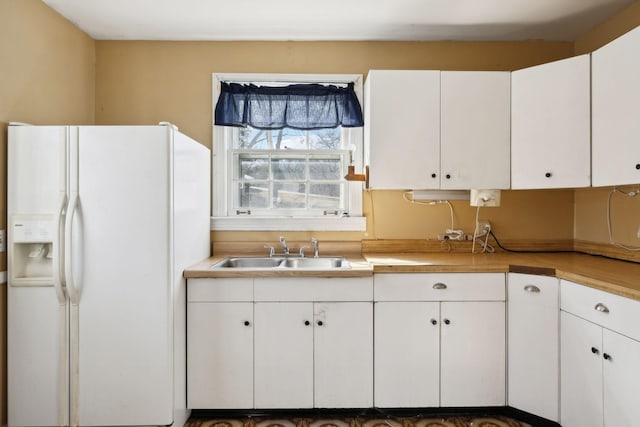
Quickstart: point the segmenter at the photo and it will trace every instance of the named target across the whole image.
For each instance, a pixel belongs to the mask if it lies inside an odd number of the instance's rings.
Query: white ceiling
[[[95,39],[158,40],[437,40],[574,40],[634,1],[632,0],[224,0],[42,0]]]

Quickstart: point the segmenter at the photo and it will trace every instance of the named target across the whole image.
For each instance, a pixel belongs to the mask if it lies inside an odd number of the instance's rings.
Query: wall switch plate
[[[6,250],[6,230],[0,230],[0,252],[5,252]]]

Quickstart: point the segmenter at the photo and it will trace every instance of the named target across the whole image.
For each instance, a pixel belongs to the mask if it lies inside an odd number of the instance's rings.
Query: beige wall
[[[95,42],[89,37],[38,0],[0,0],[0,197],[0,228],[6,229],[6,177],[7,125],[11,120],[37,124],[75,123],[90,124],[94,123],[95,51]],[[0,372],[0,422],[6,423],[6,315],[6,284],[1,284],[0,289],[0,329],[1,333]],[[1,253],[0,258],[0,271],[6,271],[6,253]]]
[[[98,41],[96,73],[96,122],[100,124],[132,123],[139,124],[170,120],[188,134],[211,147],[212,114],[211,73],[216,72],[316,73],[353,73],[366,74],[369,69],[450,69],[473,70],[512,70],[571,56],[574,44],[563,42],[504,42],[500,43],[434,42],[154,42]],[[365,193],[364,210],[369,214],[367,233],[315,233],[320,239],[360,240],[364,238],[435,238],[450,226],[449,211],[443,206],[429,207],[410,205],[403,201],[401,192],[381,192]],[[483,212],[483,217],[497,222],[496,233],[515,238],[572,238],[572,217],[573,193],[565,190],[546,198],[545,193],[506,192],[502,208]],[[274,241],[280,233],[246,233],[214,232],[211,237],[215,241],[259,240]],[[459,226],[472,233],[474,209],[463,203],[455,203]],[[557,212],[554,226],[550,228],[541,221],[550,212]],[[307,239],[311,233],[285,233],[289,239]]]
[[[580,189],[575,191],[575,204],[574,239],[600,243],[609,243],[607,220],[607,202],[611,188],[593,188],[591,189]],[[593,30],[576,40],[575,47],[576,54],[591,52],[632,29],[640,25],[640,2],[636,1],[620,13],[600,25]],[[615,193],[611,200],[613,239],[620,244],[640,246],[640,240],[637,235],[640,224],[640,197],[629,198]]]

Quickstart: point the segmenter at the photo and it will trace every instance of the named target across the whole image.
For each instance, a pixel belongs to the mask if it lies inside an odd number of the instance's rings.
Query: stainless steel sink
[[[233,269],[256,270],[287,269],[324,270],[341,269],[350,269],[351,265],[345,257],[326,257],[310,258],[289,256],[291,257],[228,257],[210,267],[213,269]]]
[[[316,258],[286,258],[281,267],[299,269],[330,269],[351,268],[351,267],[347,259],[343,257],[320,257]]]

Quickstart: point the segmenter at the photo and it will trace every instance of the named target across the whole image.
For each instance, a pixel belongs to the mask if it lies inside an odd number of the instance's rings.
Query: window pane
[[[337,127],[332,129],[325,129],[313,130],[309,131],[309,139],[310,149],[313,150],[340,149],[341,147],[340,141],[341,141],[341,127]]]
[[[340,184],[330,184],[311,184],[310,188],[309,207],[313,209],[345,209],[341,204],[340,192],[342,185]]]
[[[253,180],[251,179],[264,180],[269,178],[269,158],[254,158],[246,156],[240,156],[239,161],[238,175],[237,178],[245,180]]]
[[[248,182],[244,183],[239,183],[239,195],[238,208],[269,208],[269,201],[268,197],[269,193],[269,187],[268,183],[257,183]]]
[[[307,140],[306,131],[302,130],[287,128],[278,131],[274,131],[274,149],[290,149],[307,150]]]
[[[245,128],[236,128],[236,137],[233,145],[235,149],[270,149],[270,141],[271,137],[269,133],[270,131],[256,129],[251,127]]]
[[[341,178],[342,172],[340,159],[319,159],[311,158],[309,162],[309,179],[316,180],[337,180]]]
[[[303,183],[275,183],[273,187],[274,191],[273,195],[274,207],[279,208],[306,208],[306,191],[307,185]]]
[[[273,179],[278,180],[304,180],[306,177],[306,160],[303,158],[276,158],[272,160]]]

